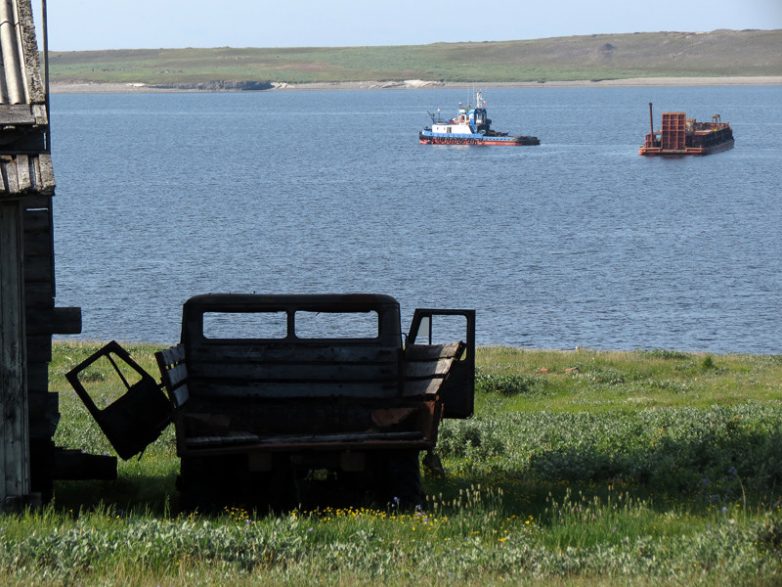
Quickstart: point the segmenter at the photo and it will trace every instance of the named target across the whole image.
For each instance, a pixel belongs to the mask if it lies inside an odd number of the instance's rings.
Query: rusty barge
[[[712,122],[699,122],[692,118],[687,118],[685,112],[662,112],[662,128],[658,131],[654,130],[652,103],[649,103],[650,131],[645,137],[644,145],[640,149],[639,154],[645,156],[666,156],[705,155],[730,149],[735,145],[731,125],[726,122],[722,122],[719,114],[712,115]]]

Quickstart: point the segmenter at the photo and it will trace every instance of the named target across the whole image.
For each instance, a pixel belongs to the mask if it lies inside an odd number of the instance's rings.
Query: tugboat
[[[735,145],[732,130],[729,123],[722,122],[719,114],[712,115],[712,122],[698,122],[693,118],[687,118],[685,112],[662,112],[662,130],[658,131],[654,130],[652,103],[649,103],[650,131],[645,137],[644,145],[640,148],[639,155],[650,156],[660,156],[705,155],[729,149]]]
[[[432,121],[431,127],[427,127],[419,132],[419,144],[470,145],[502,145],[507,146],[540,145],[538,137],[529,136],[511,135],[505,132],[499,132],[491,129],[491,121],[487,115],[486,104],[481,92],[477,90],[474,109],[471,105],[460,106],[457,116],[447,121],[442,120],[439,115],[430,114]]]

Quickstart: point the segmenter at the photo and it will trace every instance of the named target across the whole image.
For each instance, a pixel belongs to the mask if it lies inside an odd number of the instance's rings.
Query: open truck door
[[[474,411],[475,349],[475,310],[459,309],[415,309],[407,339],[406,354],[420,353],[422,347],[444,352],[453,345],[453,341],[460,341],[458,352],[442,385],[439,392],[444,404],[444,418],[466,418],[472,416]]]
[[[68,380],[120,457],[126,460],[139,453],[158,438],[163,430],[172,422],[174,406],[155,379],[133,360],[128,352],[115,341],[112,341],[65,374]],[[101,397],[93,398],[87,390],[86,386],[102,380],[106,366],[111,366],[116,377],[117,387],[125,391],[107,402]]]

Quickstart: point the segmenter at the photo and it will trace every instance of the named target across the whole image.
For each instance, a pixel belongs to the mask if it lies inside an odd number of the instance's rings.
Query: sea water
[[[83,339],[173,343],[179,339],[181,304],[192,295],[210,292],[302,293],[335,292],[386,292],[400,300],[405,323],[416,306],[476,308],[478,343],[544,348],[590,347],[600,349],[664,348],[713,352],[782,353],[782,86],[591,88],[540,87],[484,90],[494,129],[540,137],[537,147],[452,147],[419,145],[416,134],[438,107],[448,116],[471,97],[467,89],[344,91],[280,91],[251,93],[63,94],[52,96],[57,305],[83,308]],[[648,102],[660,111],[683,111],[704,121],[717,112],[734,127],[735,149],[702,158],[642,158],[637,153],[649,126]]]

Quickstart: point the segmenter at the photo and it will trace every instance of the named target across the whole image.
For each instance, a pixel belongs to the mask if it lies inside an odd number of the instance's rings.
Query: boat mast
[[[654,135],[654,131],[653,112],[653,106],[652,102],[649,102],[649,106],[650,124],[650,132],[653,136]]]

